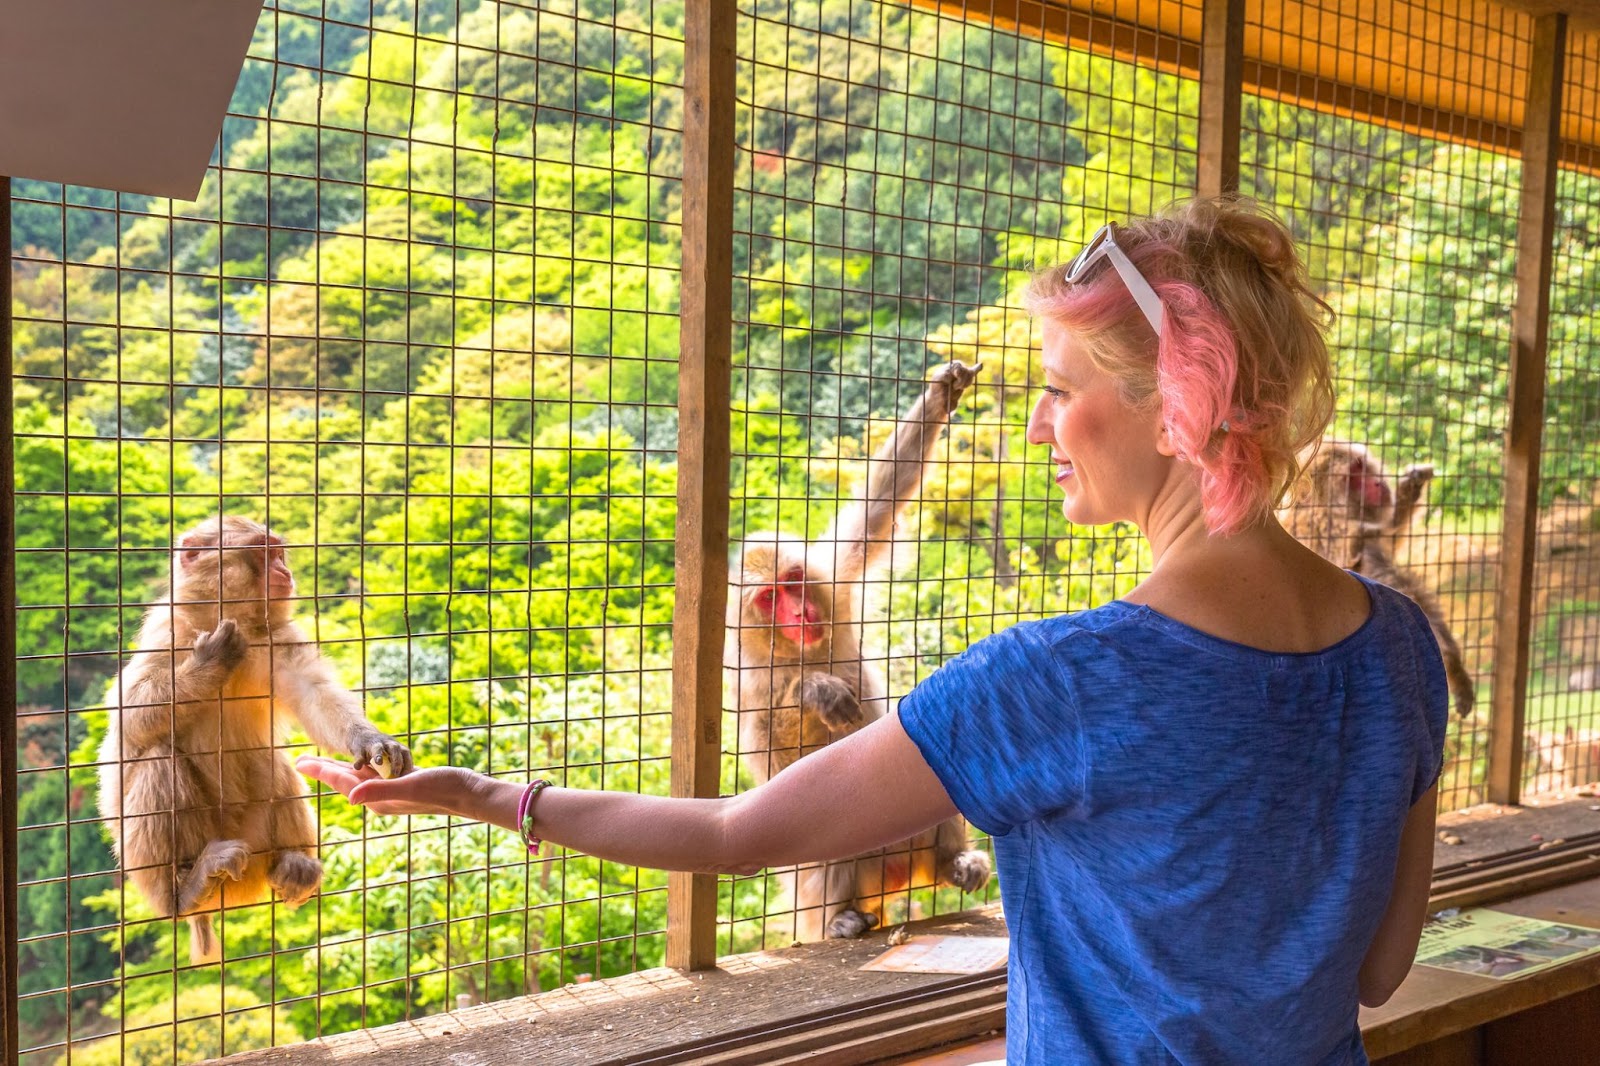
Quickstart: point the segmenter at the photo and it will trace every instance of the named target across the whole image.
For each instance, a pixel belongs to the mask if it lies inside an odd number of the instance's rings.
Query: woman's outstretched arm
[[[902,841],[958,813],[943,787],[895,716],[889,716],[798,761],[764,785],[737,796],[718,799],[681,799],[553,787],[541,791],[532,805],[539,836],[582,853],[630,865],[670,870],[747,873],[768,867],[843,858]],[[302,757],[296,765],[300,772],[341,792],[353,802],[383,814],[450,814],[515,829],[517,806],[526,785],[501,781],[459,768],[430,768],[389,780],[330,758]]]

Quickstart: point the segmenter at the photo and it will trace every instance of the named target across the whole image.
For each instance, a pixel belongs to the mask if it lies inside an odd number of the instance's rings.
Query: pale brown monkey
[[[338,682],[330,666],[292,617],[295,587],[283,540],[255,521],[233,515],[210,519],[179,538],[173,558],[170,598],[147,610],[135,651],[113,687],[109,728],[100,752],[100,808],[125,874],[159,915],[188,917],[192,962],[214,961],[220,954],[211,915],[219,909],[277,897],[297,905],[318,891],[323,870],[314,853],[317,841],[304,783],[275,743],[291,721],[298,721],[314,743],[393,774],[410,770],[410,752],[365,719],[359,699]]]
[[[1331,562],[1366,575],[1411,597],[1423,610],[1439,644],[1457,713],[1464,718],[1473,711],[1476,690],[1457,641],[1446,622],[1439,601],[1419,577],[1394,563],[1394,553],[1401,537],[1407,534],[1435,470],[1430,464],[1415,464],[1404,469],[1393,488],[1380,462],[1366,447],[1352,442],[1324,441],[1309,458],[1288,507],[1281,513],[1287,530]]]
[[[759,783],[831,741],[854,732],[888,712],[887,687],[881,670],[862,655],[861,634],[866,580],[889,562],[897,517],[918,496],[927,463],[957,403],[980,369],[954,361],[935,370],[925,391],[869,463],[865,496],[844,506],[826,535],[812,542],[776,533],[756,534],[743,542],[729,594],[725,660],[738,711],[742,760]],[[881,920],[882,894],[939,880],[972,892],[981,889],[992,872],[987,853],[970,848],[964,820],[956,817],[904,844],[845,861],[801,868],[795,875],[796,939],[859,936]]]

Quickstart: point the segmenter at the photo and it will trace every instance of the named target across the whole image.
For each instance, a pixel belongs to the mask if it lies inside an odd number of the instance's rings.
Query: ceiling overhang
[[[1512,5],[1478,0],[1288,0],[1282,3],[1246,0],[1242,72],[1244,91],[1434,137],[1519,154],[1535,16],[1570,8],[1561,128],[1561,163],[1600,173],[1600,4],[1548,0],[1517,0]],[[1199,76],[1203,8],[1198,0],[1183,3],[1149,0],[911,0],[917,5],[1189,76]]]
[[[197,197],[260,14],[262,0],[0,0],[0,174],[184,199]]]

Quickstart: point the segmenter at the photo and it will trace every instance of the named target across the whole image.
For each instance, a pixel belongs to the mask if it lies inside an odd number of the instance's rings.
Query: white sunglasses
[[[1154,289],[1115,242],[1115,222],[1108,222],[1097,231],[1078,255],[1064,270],[1064,280],[1070,284],[1077,284],[1100,260],[1108,258],[1159,338],[1163,332],[1164,308]]]

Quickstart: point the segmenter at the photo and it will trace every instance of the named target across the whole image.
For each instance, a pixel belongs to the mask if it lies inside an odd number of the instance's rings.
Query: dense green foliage
[[[120,1044],[91,1038],[127,1027],[126,1062],[167,1063],[398,1019],[661,962],[666,877],[574,856],[525,864],[510,836],[435,820],[366,818],[339,801],[318,800],[328,891],[298,912],[265,905],[228,915],[226,968],[177,969],[187,938],[120,891],[95,811],[93,763],[107,685],[161,579],[174,533],[220,506],[259,515],[290,540],[315,634],[380,725],[409,738],[420,761],[663,794],[668,784],[682,129],[680,9],[579,1],[580,17],[476,1],[282,0],[263,17],[201,199],[189,205],[18,181],[14,211],[20,638],[25,772],[20,796],[25,1045],[79,1040],[72,1062],[119,1062]],[[859,480],[863,459],[939,359],[982,359],[987,370],[962,412],[903,535],[922,546],[890,584],[868,636],[901,693],[949,654],[1015,620],[1114,597],[1145,564],[1132,530],[1069,534],[1024,440],[1032,336],[1010,297],[1028,268],[1066,256],[1102,219],[1150,210],[1194,187],[1197,86],[1181,78],[888,5],[763,1],[741,37],[732,530],[816,531]],[[1342,432],[1371,442],[1392,461],[1431,457],[1444,467],[1433,502],[1460,514],[1498,508],[1517,187],[1515,162],[1265,100],[1245,100],[1247,191],[1278,207],[1307,249],[1315,280],[1335,310]],[[1545,496],[1583,491],[1600,466],[1592,294],[1600,285],[1600,197],[1591,178],[1563,176]],[[759,946],[769,878],[724,884],[724,951]],[[730,756],[723,787],[741,785]]]

